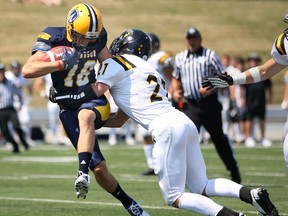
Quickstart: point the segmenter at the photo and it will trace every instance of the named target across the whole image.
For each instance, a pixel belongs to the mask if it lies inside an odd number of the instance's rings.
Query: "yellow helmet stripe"
[[[284,43],[284,33],[282,33],[277,39],[275,43],[275,46],[278,52],[282,55],[286,54]]]
[[[112,58],[121,65],[125,70],[129,70],[136,67],[135,66],[135,65],[130,62],[125,58],[122,56],[117,56]]]

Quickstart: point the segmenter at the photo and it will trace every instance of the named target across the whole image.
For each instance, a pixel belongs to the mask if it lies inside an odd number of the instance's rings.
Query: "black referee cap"
[[[187,30],[186,34],[186,38],[193,37],[202,39],[201,38],[201,34],[198,29],[194,28],[195,27],[191,27]]]

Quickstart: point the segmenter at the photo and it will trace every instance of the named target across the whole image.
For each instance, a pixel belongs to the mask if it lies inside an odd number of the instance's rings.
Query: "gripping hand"
[[[54,103],[57,103],[55,99],[55,96],[57,93],[56,89],[52,86],[49,88],[49,100]]]
[[[205,87],[209,87],[206,89],[209,90],[215,88],[225,88],[231,86],[229,85],[233,85],[233,79],[230,75],[224,74],[222,75],[218,75],[214,77],[210,77],[204,78],[204,81],[202,83],[202,87],[207,88]]]
[[[51,90],[50,93],[49,98],[52,102],[57,103],[62,107],[64,107],[70,109],[77,109],[85,102],[89,100],[97,98],[97,97],[91,85],[86,85],[78,88],[78,89],[65,92],[55,93],[52,96],[51,94]]]
[[[67,69],[71,69],[76,64],[78,59],[80,55],[80,51],[79,53],[74,47],[71,53],[70,54],[64,46],[63,48],[63,52],[61,60],[62,60],[63,64],[64,65],[63,70]]]

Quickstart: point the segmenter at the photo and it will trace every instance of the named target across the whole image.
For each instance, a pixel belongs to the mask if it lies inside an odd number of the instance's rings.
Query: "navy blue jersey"
[[[87,47],[85,51],[83,51],[79,59],[78,64],[71,69],[64,70],[51,73],[51,76],[54,88],[59,92],[72,90],[79,87],[79,86],[83,86],[91,83],[95,83],[96,80],[94,67],[97,61],[97,56],[100,51],[106,46],[107,42],[107,31],[103,28],[101,35],[96,42],[90,42]],[[56,46],[68,46],[72,47],[72,43],[67,40],[66,35],[66,27],[48,27],[39,34],[36,42],[32,49],[32,55],[37,51],[41,51],[45,52]]]

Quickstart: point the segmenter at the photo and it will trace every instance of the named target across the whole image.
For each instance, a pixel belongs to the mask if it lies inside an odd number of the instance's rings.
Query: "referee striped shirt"
[[[21,93],[19,89],[11,82],[13,81],[11,81],[7,79],[6,78],[4,82],[0,82],[0,109],[4,109],[6,108],[13,107],[13,103],[15,99],[14,97],[16,96],[21,102]]]
[[[218,75],[226,72],[224,67],[215,51],[207,48],[201,47],[200,50],[195,53],[190,52],[188,49],[180,52],[176,54],[175,59],[174,66],[173,77],[181,81],[184,97],[188,99],[195,100],[200,100],[205,97],[198,91],[202,86],[202,82],[205,77]]]

